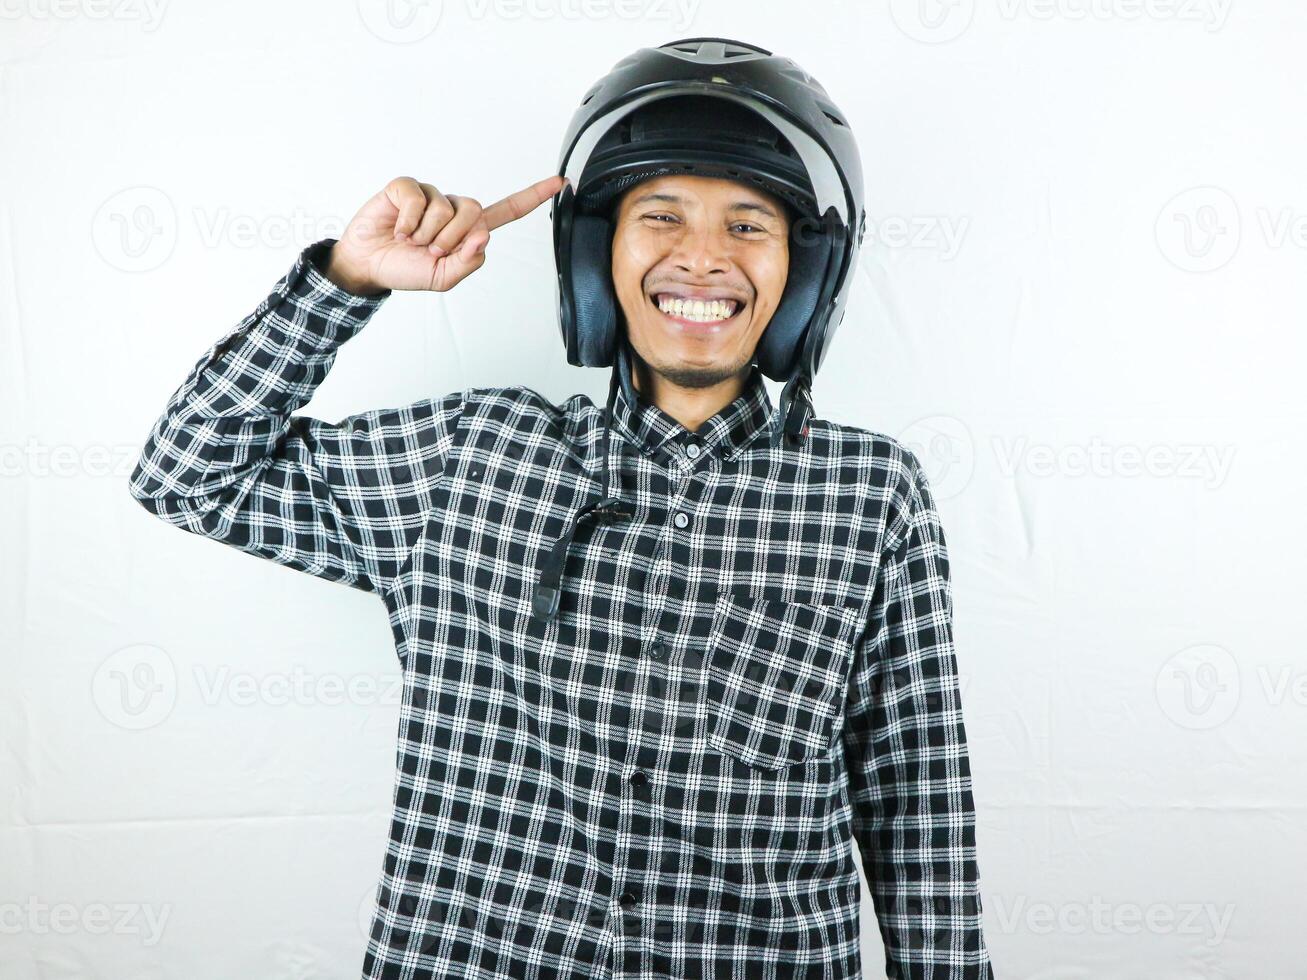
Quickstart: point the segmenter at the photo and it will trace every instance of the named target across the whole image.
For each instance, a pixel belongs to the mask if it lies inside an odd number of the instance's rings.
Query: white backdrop
[[[628,52],[681,37],[721,34],[789,54],[822,81],[859,136],[867,174],[868,236],[848,310],[813,390],[818,416],[892,434],[919,450],[936,491],[951,553],[988,941],[999,980],[1301,980],[1307,837],[1307,668],[1302,637],[1304,354],[1307,138],[1302,123],[1307,12],[1292,0],[988,0],[768,3],[703,0],[402,0],[206,4],[146,0],[1,0],[0,74],[0,978],[228,979],[357,978],[389,817],[399,673],[384,612],[377,599],[170,528],[131,500],[126,476],[152,423],[197,358],[259,302],[305,244],[336,234],[364,200],[400,173],[488,202],[555,171],[563,129],[588,86]],[[567,366],[555,319],[548,206],[492,235],[484,267],[448,295],[396,294],[342,353],[306,412],[330,420],[472,385],[527,384],[559,401],[580,390],[603,402],[608,372]],[[863,901],[866,976],[883,977],[883,958],[869,901]]]

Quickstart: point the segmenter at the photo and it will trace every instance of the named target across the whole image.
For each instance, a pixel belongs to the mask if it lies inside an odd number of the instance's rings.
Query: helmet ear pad
[[[796,367],[804,334],[813,316],[824,282],[832,252],[830,238],[825,235],[809,235],[810,241],[796,245],[795,236],[790,235],[789,262],[786,284],[779,304],[758,341],[754,359],[764,374],[775,381],[787,381]]]
[[[576,316],[576,344],[582,365],[609,366],[614,361],[618,311],[611,273],[612,223],[606,215],[574,214],[571,231],[571,288]],[[797,361],[800,344],[817,304],[831,256],[830,240],[826,235],[814,235],[806,244],[796,245],[791,235],[787,281],[777,308],[759,340],[754,359],[764,374],[774,380],[788,380]]]
[[[573,217],[571,231],[571,287],[576,323],[576,344],[581,364],[600,367],[612,365],[614,361],[617,326],[617,304],[612,282],[611,260],[612,224],[606,216],[576,213]]]

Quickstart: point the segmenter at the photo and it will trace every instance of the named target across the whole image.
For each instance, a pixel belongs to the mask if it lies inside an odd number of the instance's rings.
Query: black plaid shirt
[[[860,978],[858,842],[893,978],[976,980],[992,977],[982,930],[970,774],[953,647],[948,556],[934,501],[918,459],[890,436],[814,418],[801,450],[770,445],[772,408],[758,368],[740,396],[692,434],[622,381],[616,402],[609,461],[632,520],[580,524],[567,550],[560,604],[552,620],[532,615],[532,594],[543,558],[578,509],[602,495],[603,408],[581,394],[556,405],[526,386],[472,388],[331,423],[293,413],[310,399],[338,352],[384,301],[343,292],[321,273],[331,238],[308,247],[255,311],[201,357],[153,427],[131,478],[132,495],[163,520],[258,556],[379,595],[387,611],[404,677],[392,822],[363,969],[364,978]]]

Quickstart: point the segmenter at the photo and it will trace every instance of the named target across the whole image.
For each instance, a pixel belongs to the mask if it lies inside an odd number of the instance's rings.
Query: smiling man
[[[635,386],[645,397],[691,432],[735,398],[744,386],[757,344],[780,300],[788,277],[790,220],[780,199],[735,181],[698,176],[652,177],[624,192],[616,207],[613,238],[612,282],[622,312],[624,333],[638,356]]]
[[[155,424],[131,478],[132,495],[160,519],[266,559],[377,595],[386,609],[404,679],[391,825],[363,967],[364,978],[860,978],[858,847],[879,924],[888,975],[903,980],[988,980],[968,755],[957,679],[947,547],[921,461],[888,434],[813,417],[807,391],[842,311],[864,226],[860,161],[846,121],[816,82],[791,61],[728,39],[689,39],[632,54],[585,96],[566,137],[560,172],[490,205],[400,176],[363,206],[340,238],[309,245],[255,311],[203,354]],[[607,405],[579,393],[559,405],[527,386],[478,386],[329,423],[300,413],[338,354],[395,289],[446,291],[482,266],[492,231],[552,199],[560,325],[570,363],[611,368]],[[763,375],[786,382],[774,413]]]

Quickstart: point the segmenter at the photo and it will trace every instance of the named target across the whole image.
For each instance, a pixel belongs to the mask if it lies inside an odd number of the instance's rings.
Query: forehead
[[[766,207],[780,217],[785,215],[784,205],[777,197],[749,182],[724,178],[699,175],[670,174],[647,178],[626,189],[620,198],[619,207],[630,207],[643,198],[654,196],[660,200],[645,203],[683,203],[690,206],[701,203],[706,206],[731,208],[740,205],[754,205]]]

